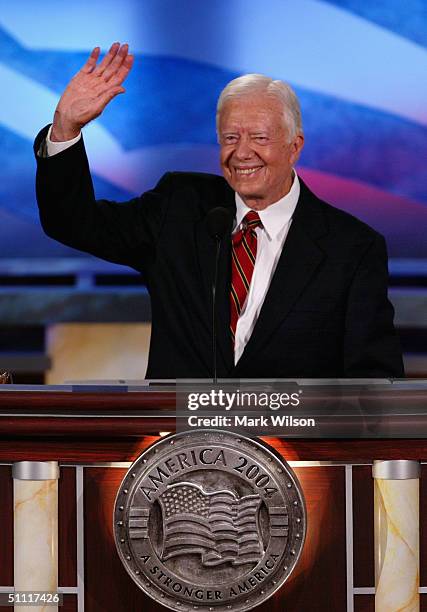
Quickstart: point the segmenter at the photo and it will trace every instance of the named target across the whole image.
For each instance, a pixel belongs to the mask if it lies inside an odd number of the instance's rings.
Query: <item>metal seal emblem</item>
[[[169,609],[184,612],[198,610],[243,612],[258,606],[280,588],[295,567],[303,547],[306,529],[306,513],[303,495],[296,476],[285,460],[270,447],[260,441],[224,431],[198,430],[163,438],[145,451],[133,464],[124,478],[117,494],[114,512],[114,531],[117,550],[128,573],[144,592]]]

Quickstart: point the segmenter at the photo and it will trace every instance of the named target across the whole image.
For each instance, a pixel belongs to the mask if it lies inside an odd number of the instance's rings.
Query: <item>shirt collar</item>
[[[298,177],[294,170],[294,179],[290,191],[282,198],[276,202],[270,205],[265,209],[258,212],[261,221],[264,229],[269,239],[274,239],[289,222],[293,216],[300,194],[300,185]],[[235,223],[233,233],[239,229],[243,219],[247,213],[251,210],[244,202],[238,193],[235,193],[236,211]]]

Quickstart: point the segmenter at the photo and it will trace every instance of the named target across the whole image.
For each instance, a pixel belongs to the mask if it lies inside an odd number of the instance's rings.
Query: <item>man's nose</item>
[[[242,160],[245,159],[251,158],[253,154],[253,148],[252,150],[250,139],[247,137],[241,137],[238,142],[235,152],[235,156]]]

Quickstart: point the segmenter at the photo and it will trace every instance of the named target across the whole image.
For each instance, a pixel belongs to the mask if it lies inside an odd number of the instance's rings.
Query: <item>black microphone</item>
[[[232,216],[228,208],[222,207],[217,207],[211,210],[210,210],[206,218],[207,228],[209,235],[214,239],[220,242],[222,239],[231,228]]]
[[[209,212],[206,219],[207,230],[209,234],[216,242],[215,270],[212,285],[212,348],[213,370],[213,383],[217,384],[217,349],[216,351],[217,339],[216,310],[216,288],[217,282],[219,257],[221,242],[227,233],[231,231],[232,219],[232,215],[228,209],[223,207],[216,207]]]

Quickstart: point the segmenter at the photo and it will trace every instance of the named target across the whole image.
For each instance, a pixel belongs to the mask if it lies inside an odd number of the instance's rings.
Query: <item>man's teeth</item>
[[[248,168],[242,169],[236,168],[236,172],[239,174],[246,174],[246,175],[255,173],[257,171],[261,168],[259,167],[255,167],[257,168]]]

